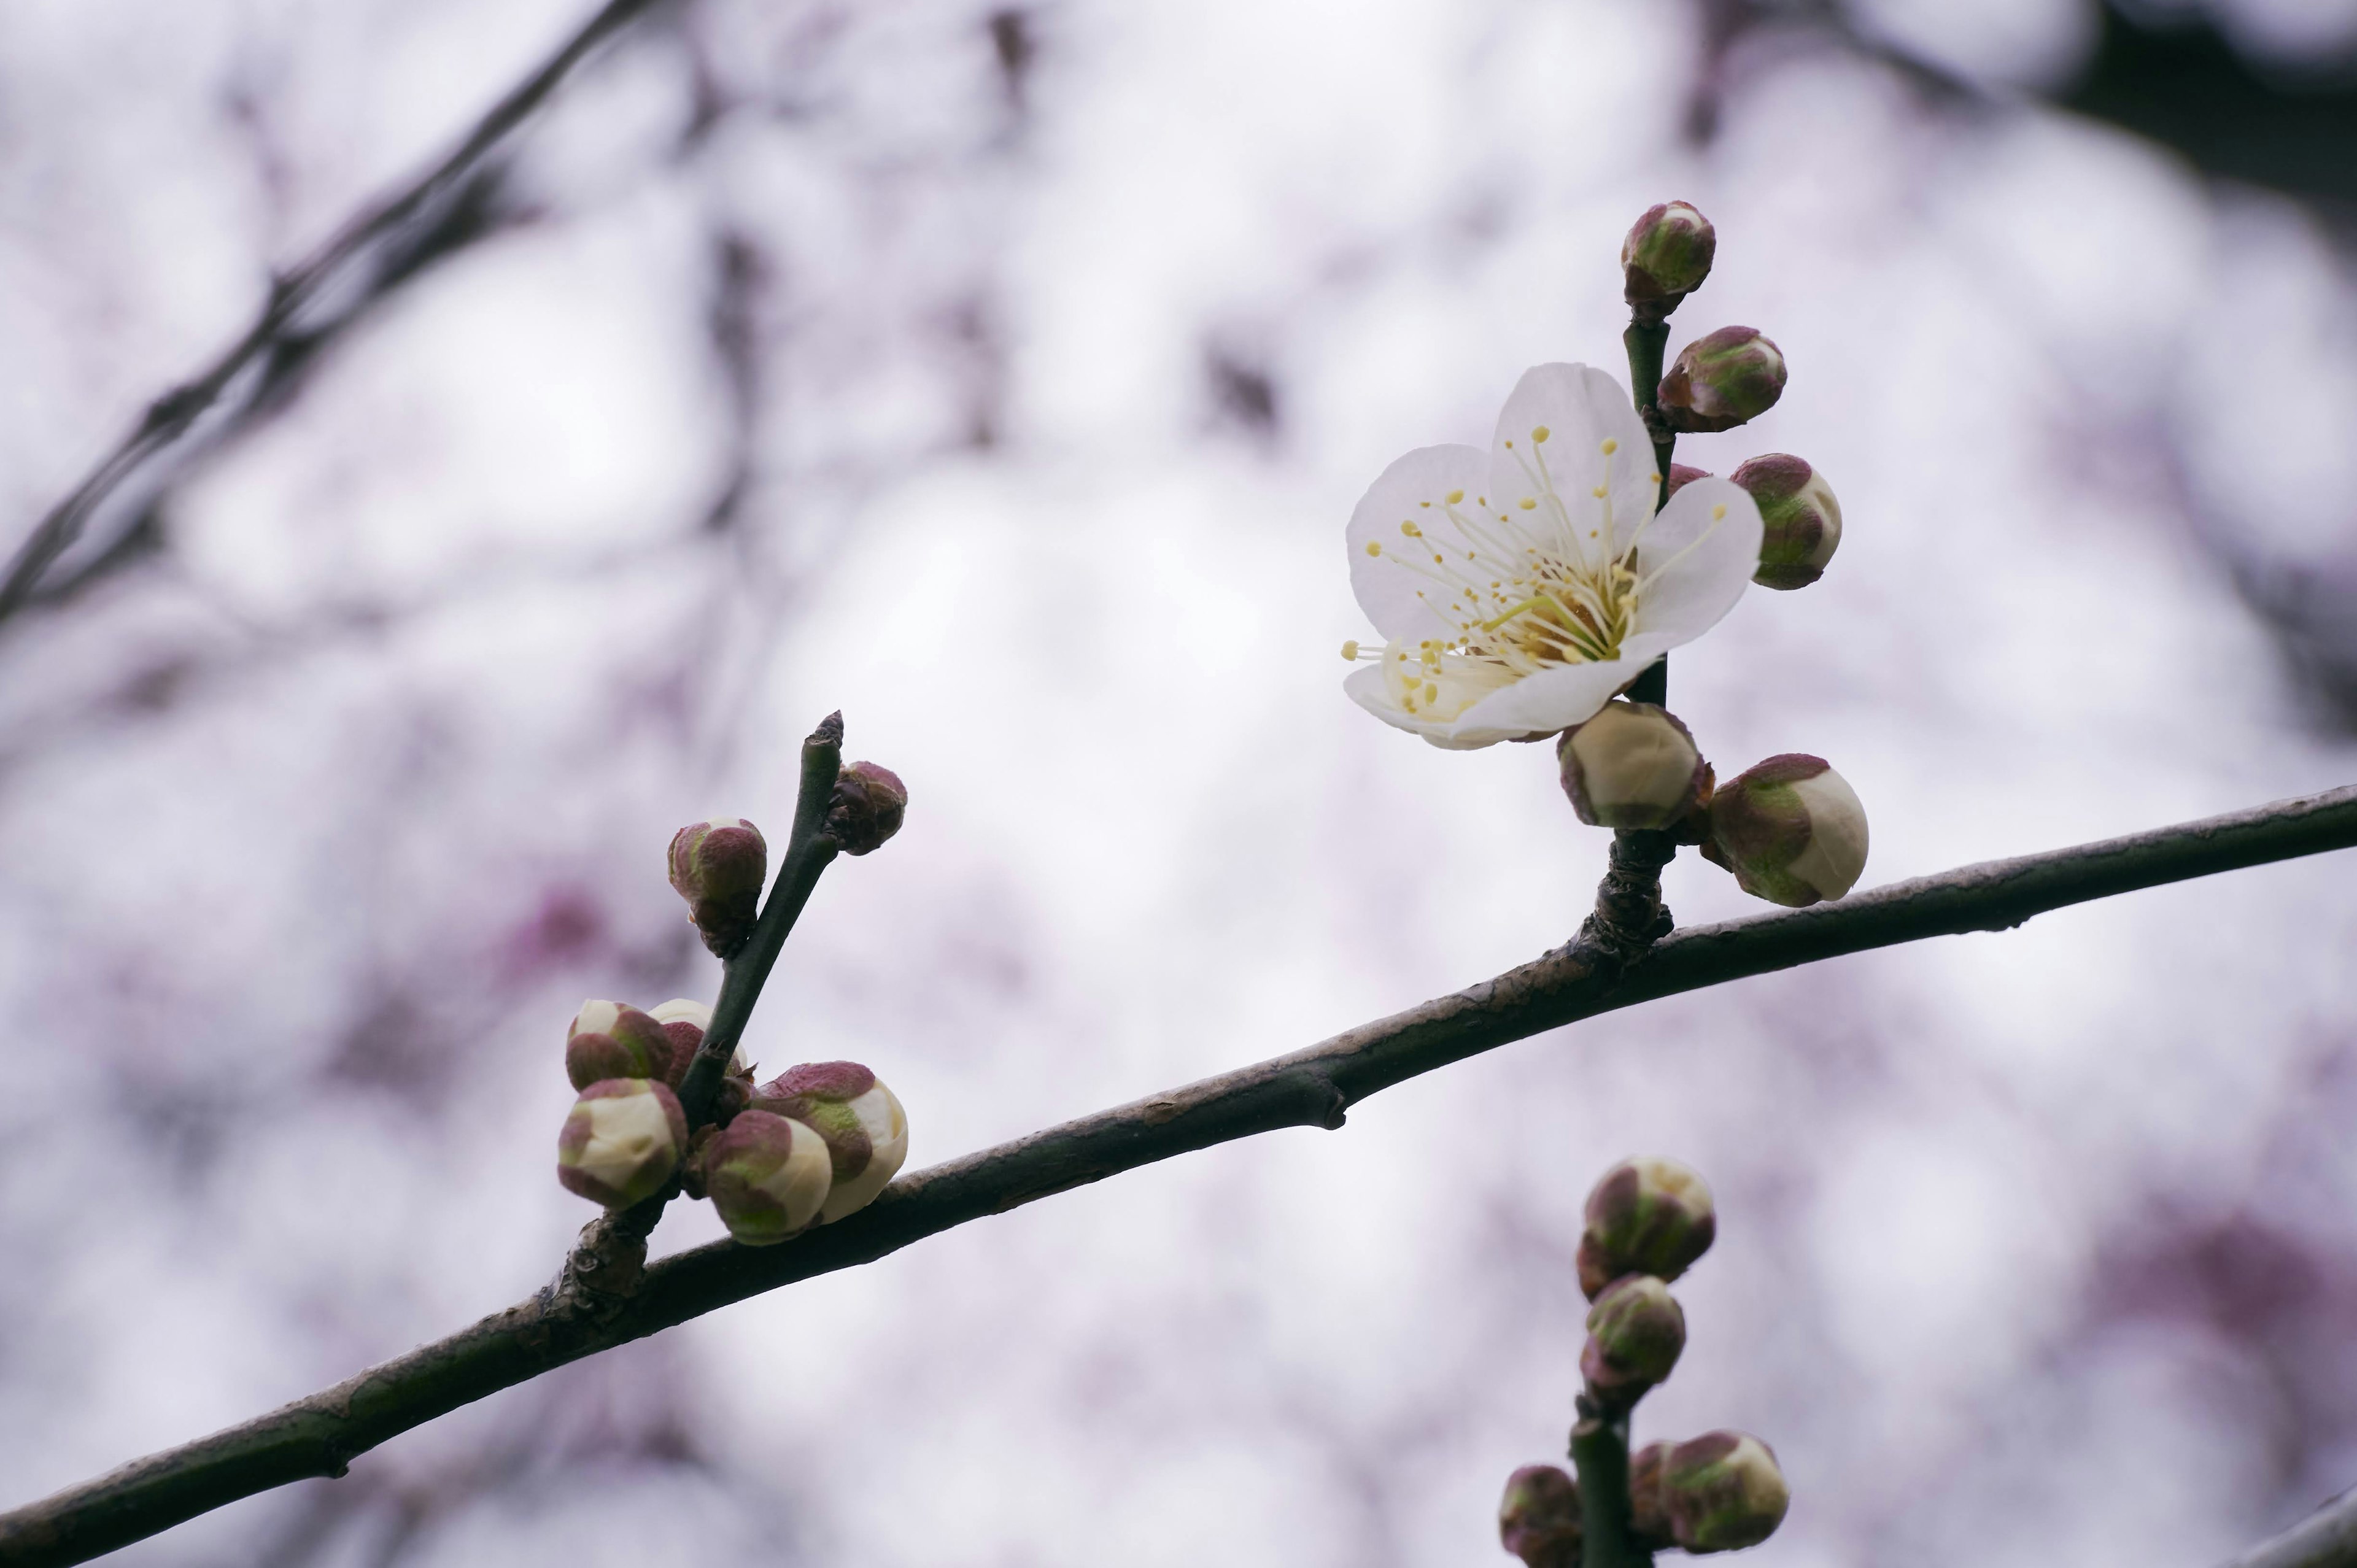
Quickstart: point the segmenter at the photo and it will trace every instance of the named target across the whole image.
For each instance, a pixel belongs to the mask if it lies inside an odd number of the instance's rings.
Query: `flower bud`
[[[1734,873],[1744,892],[1780,905],[1797,908],[1846,895],[1861,876],[1869,848],[1867,817],[1856,792],[1824,759],[1801,753],[1771,757],[1717,789],[1709,805],[1709,837],[1702,847],[1703,855]]]
[[[671,1071],[673,1047],[662,1024],[648,1014],[619,1003],[593,1000],[583,1004],[568,1028],[565,1058],[567,1076],[576,1090],[586,1090],[593,1084],[614,1079],[654,1079],[677,1083]]]
[[[1629,1469],[1631,1500],[1630,1532],[1635,1542],[1647,1551],[1665,1551],[1675,1544],[1667,1509],[1667,1498],[1663,1482],[1666,1459],[1674,1445],[1666,1442],[1653,1442],[1631,1453]]]
[[[1749,327],[1730,326],[1687,343],[1659,386],[1658,398],[1665,421],[1678,432],[1720,432],[1746,423],[1776,404],[1787,380],[1783,356],[1771,340]]]
[[[1698,1174],[1676,1161],[1650,1156],[1627,1159],[1606,1173],[1588,1195],[1577,1262],[1583,1292],[1594,1302],[1613,1281],[1631,1274],[1651,1275],[1663,1282],[1676,1279],[1708,1249],[1715,1235],[1715,1210],[1709,1191]]]
[[[739,1112],[712,1141],[704,1153],[701,1176],[705,1191],[735,1240],[748,1245],[766,1245],[785,1240],[814,1222],[828,1195],[831,1182],[829,1153],[825,1142],[814,1130],[799,1122],[757,1109]]]
[[[1576,1480],[1561,1468],[1544,1464],[1517,1468],[1507,1482],[1499,1509],[1500,1536],[1505,1550],[1520,1558],[1529,1568],[1580,1568],[1582,1527],[1580,1498]]]
[[[1675,1542],[1693,1554],[1738,1550],[1765,1541],[1780,1525],[1789,1507],[1789,1491],[1772,1451],[1758,1438],[1732,1431],[1717,1431],[1675,1445],[1663,1463],[1663,1492]]]
[[[1566,732],[1557,746],[1561,783],[1582,822],[1617,829],[1660,829],[1677,822],[1694,809],[1708,789],[1711,774],[1685,725],[1664,709],[1652,704],[1615,699],[1585,722]]]
[[[648,1079],[622,1078],[594,1083],[582,1092],[561,1130],[558,1153],[558,1179],[568,1190],[611,1208],[627,1208],[654,1194],[673,1176],[688,1139],[683,1110],[669,1087]]]
[[[908,796],[902,781],[890,770],[871,762],[859,761],[844,769],[838,776],[826,821],[826,830],[845,853],[855,855],[869,854],[897,833],[902,824]]]
[[[1661,1279],[1648,1274],[1626,1275],[1606,1287],[1597,1297],[1586,1322],[1590,1336],[1581,1356],[1581,1370],[1591,1389],[1623,1409],[1647,1390],[1668,1379],[1683,1349],[1686,1331],[1682,1309]]]
[[[1696,479],[1712,477],[1707,471],[1685,464],[1673,462],[1668,473],[1665,499],[1675,495],[1685,485]]]
[[[1841,508],[1823,477],[1803,459],[1785,454],[1770,454],[1749,459],[1729,477],[1755,499],[1764,525],[1760,565],[1753,581],[1772,589],[1790,590],[1815,582],[1839,545],[1842,529]]]
[[[675,998],[650,1010],[650,1015],[662,1027],[670,1047],[671,1069],[665,1079],[676,1089],[710,1027],[713,1011],[709,1004],[693,999]],[[742,1079],[749,1070],[739,1049],[732,1052],[726,1074]]]
[[[868,1204],[886,1187],[906,1160],[908,1132],[904,1111],[896,1097],[864,1066],[851,1062],[829,1062],[798,1065],[752,1092],[751,1108],[805,1122],[824,1140],[831,1157],[833,1184],[821,1216],[823,1223],[836,1220]]]
[[[1631,229],[1621,249],[1625,300],[1642,316],[1657,321],[1666,317],[1686,295],[1699,287],[1708,274],[1715,256],[1716,236],[1711,223],[1689,203],[1676,201],[1652,206]]]
[[[749,820],[717,818],[683,827],[672,841],[667,857],[671,885],[690,904],[691,917],[710,951],[725,959],[733,955],[749,936],[757,918],[759,901],[767,873],[766,842]]]

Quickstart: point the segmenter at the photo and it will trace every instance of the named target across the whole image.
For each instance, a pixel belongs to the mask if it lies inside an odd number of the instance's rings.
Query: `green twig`
[[[83,1562],[241,1498],[303,1477],[341,1475],[350,1460],[400,1433],[554,1368],[800,1280],[874,1262],[928,1236],[1150,1163],[1282,1127],[1340,1127],[1350,1104],[1426,1071],[1584,1017],[1797,965],[1947,934],[2007,929],[2048,910],[2175,882],[2357,845],[2357,786],[2173,828],[1956,870],[1816,907],[1674,932],[1617,980],[1573,945],[1465,990],[1348,1031],[1314,1047],[1057,1126],[900,1178],[866,1209],[778,1247],[709,1244],[651,1264],[633,1292],[594,1312],[559,1287],[261,1417],[0,1515],[0,1563],[18,1568]]]
[[[1652,1568],[1653,1554],[1632,1539],[1631,1525],[1629,1427],[1626,1415],[1613,1417],[1599,1412],[1584,1394],[1579,1401],[1579,1419],[1572,1432],[1569,1447],[1579,1486],[1582,1523],[1582,1568]]]

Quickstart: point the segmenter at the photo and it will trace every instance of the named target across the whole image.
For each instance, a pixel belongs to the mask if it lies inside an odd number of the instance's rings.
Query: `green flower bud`
[[[1613,1281],[1631,1274],[1651,1275],[1663,1282],[1674,1280],[1708,1249],[1715,1236],[1715,1208],[1707,1187],[1696,1173],[1676,1161],[1651,1156],[1627,1159],[1606,1173],[1588,1195],[1577,1262],[1583,1292],[1594,1302]]]
[[[1663,1465],[1663,1489],[1673,1534],[1679,1546],[1695,1554],[1737,1550],[1764,1542],[1781,1523],[1790,1504],[1789,1491],[1772,1451],[1758,1438],[1732,1431],[1717,1431],[1674,1446]]]
[[[1731,325],[1686,344],[1660,384],[1658,397],[1665,421],[1678,432],[1715,432],[1739,426],[1775,405],[1787,381],[1784,358],[1774,343],[1753,328]]]
[[[1654,205],[1641,217],[1627,234],[1620,252],[1624,274],[1624,299],[1643,317],[1657,321],[1666,317],[1684,296],[1700,286],[1708,274],[1715,256],[1716,236],[1711,223],[1692,205],[1680,201]]]
[[[1629,1473],[1631,1498],[1630,1530],[1634,1541],[1648,1551],[1661,1552],[1676,1544],[1667,1509],[1667,1497],[1663,1483],[1665,1464],[1674,1444],[1656,1441],[1634,1451],[1631,1456]]]
[[[909,1132],[902,1105],[867,1068],[851,1061],[798,1065],[752,1092],[751,1107],[809,1125],[824,1140],[831,1158],[833,1186],[821,1214],[822,1222],[833,1222],[864,1207],[883,1190],[906,1160]]]
[[[749,936],[756,921],[760,893],[767,875],[766,842],[751,822],[741,819],[711,819],[679,830],[667,853],[670,883],[690,905],[691,917],[709,950],[724,959],[733,956]]]
[[[902,824],[908,796],[901,779],[890,770],[871,762],[859,761],[844,769],[838,777],[826,822],[826,830],[845,854],[859,855],[870,853],[897,833]]]
[[[586,1090],[593,1084],[614,1079],[653,1079],[677,1084],[673,1071],[673,1046],[662,1023],[642,1011],[612,1001],[585,1001],[568,1028],[565,1058],[568,1078],[576,1090]]]
[[[1614,1281],[1597,1296],[1586,1322],[1590,1336],[1581,1356],[1581,1370],[1591,1390],[1611,1406],[1625,1409],[1649,1389],[1666,1380],[1682,1352],[1686,1335],[1683,1311],[1662,1280],[1648,1274],[1631,1274]]]
[[[1615,699],[1585,722],[1566,732],[1557,745],[1561,783],[1582,822],[1617,829],[1660,829],[1684,819],[1707,794],[1712,774],[1685,726],[1664,708],[1651,704]]]
[[[1579,1493],[1575,1478],[1557,1466],[1538,1464],[1516,1469],[1507,1482],[1499,1509],[1500,1535],[1505,1550],[1520,1558],[1530,1568],[1580,1568],[1582,1527]]]
[[[1760,564],[1753,581],[1772,589],[1792,590],[1815,582],[1841,542],[1842,522],[1840,506],[1821,475],[1802,458],[1784,454],[1770,454],[1746,460],[1729,478],[1751,495],[1760,510],[1764,529]]]
[[[1703,855],[1732,872],[1745,892],[1784,907],[1800,908],[1846,895],[1858,881],[1867,858],[1868,834],[1866,814],[1855,790],[1822,758],[1803,754],[1785,754],[1769,758],[1716,789],[1709,806],[1709,836],[1702,847]]]
[[[735,1240],[747,1245],[766,1245],[784,1240],[815,1222],[831,1186],[829,1153],[824,1140],[806,1124],[758,1109],[748,1109],[736,1115],[705,1149],[700,1174],[704,1188]]]
[[[568,1190],[610,1208],[627,1208],[652,1195],[671,1180],[688,1141],[683,1109],[668,1086],[648,1079],[622,1078],[594,1083],[583,1091],[563,1126],[558,1149],[558,1179]]]

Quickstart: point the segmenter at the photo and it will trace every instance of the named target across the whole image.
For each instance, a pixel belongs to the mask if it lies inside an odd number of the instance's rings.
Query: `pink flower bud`
[[[1577,1484],[1571,1476],[1555,1466],[1540,1465],[1520,1467],[1509,1477],[1500,1506],[1499,1521],[1501,1544],[1531,1568],[1579,1568],[1581,1558],[1582,1519]]]
[[[1644,1391],[1666,1380],[1682,1352],[1686,1334],[1683,1311],[1662,1280],[1650,1274],[1631,1274],[1614,1281],[1597,1296],[1587,1320],[1589,1336],[1581,1359],[1581,1370],[1591,1389],[1611,1404],[1624,1409]]]
[[[902,823],[908,797],[905,786],[894,772],[872,762],[859,761],[844,769],[838,776],[825,826],[845,854],[862,855],[873,851],[897,833]]]
[[[594,1083],[583,1091],[565,1122],[558,1144],[558,1179],[568,1190],[610,1208],[626,1208],[655,1194],[673,1177],[688,1138],[683,1110],[669,1087],[647,1079],[621,1078]]]
[[[1647,1551],[1661,1552],[1676,1544],[1667,1509],[1667,1497],[1663,1482],[1665,1464],[1674,1444],[1656,1441],[1631,1453],[1629,1474],[1631,1498],[1630,1529],[1633,1540]]]
[[[735,1240],[748,1245],[765,1245],[787,1240],[816,1220],[831,1185],[829,1152],[820,1134],[803,1123],[755,1108],[739,1112],[706,1146],[700,1169],[703,1187]]]
[[[833,1186],[820,1218],[829,1223],[863,1208],[883,1190],[905,1161],[909,1133],[902,1106],[867,1068],[854,1062],[829,1062],[798,1065],[753,1092],[752,1108],[792,1119],[813,1128],[825,1142],[831,1157]]]
[[[1582,822],[1618,829],[1657,829],[1668,827],[1691,812],[1708,789],[1711,774],[1685,726],[1666,710],[1653,704],[1614,700],[1589,719],[1566,732],[1557,745],[1561,783]]]
[[[677,1083],[672,1072],[673,1047],[662,1024],[642,1011],[612,1001],[586,1001],[568,1027],[565,1058],[568,1078],[576,1089],[585,1090],[595,1083],[614,1079],[654,1079]]]
[[[1786,454],[1770,454],[1746,460],[1729,478],[1749,493],[1759,506],[1764,527],[1760,565],[1754,581],[1771,589],[1791,590],[1816,582],[1834,554],[1841,539],[1842,521],[1839,504],[1820,473],[1803,459]]]
[[[1822,758],[1803,754],[1785,754],[1769,758],[1716,789],[1709,808],[1709,836],[1702,847],[1703,855],[1734,873],[1742,890],[1779,905],[1798,908],[1846,895],[1858,881],[1868,855],[1867,815],[1854,789]]]
[[[1660,384],[1658,395],[1663,416],[1673,429],[1682,432],[1722,431],[1744,424],[1775,405],[1787,381],[1784,358],[1773,342],[1749,327],[1731,326],[1715,331],[1686,344]]]
[[[756,921],[759,897],[767,875],[766,843],[751,822],[740,819],[711,819],[679,830],[668,849],[668,868],[671,884],[690,905],[691,918],[711,951],[725,959],[733,955],[749,936]]]
[[[1663,1282],[1676,1279],[1708,1249],[1716,1234],[1715,1208],[1708,1188],[1698,1175],[1679,1162],[1648,1155],[1626,1160],[1608,1171],[1588,1195],[1577,1262],[1581,1288],[1593,1302],[1614,1281],[1630,1274],[1652,1275]]]
[[[1692,205],[1679,201],[1652,206],[1634,224],[1624,240],[1620,256],[1624,271],[1624,299],[1642,316],[1657,321],[1666,317],[1685,295],[1699,287],[1708,274],[1715,256],[1716,236],[1711,223]]]
[[[1667,479],[1667,496],[1673,497],[1687,484],[1696,479],[1713,477],[1706,471],[1685,464],[1672,462]]]
[[[1675,1542],[1693,1554],[1740,1550],[1766,1541],[1782,1521],[1789,1507],[1789,1489],[1771,1449],[1758,1438],[1732,1431],[1717,1431],[1674,1446],[1663,1464],[1663,1490]]]

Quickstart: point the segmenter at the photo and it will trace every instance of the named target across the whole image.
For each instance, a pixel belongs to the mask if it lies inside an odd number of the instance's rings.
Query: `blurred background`
[[[1569,937],[1608,842],[1572,819],[1543,749],[1436,752],[1346,702],[1344,519],[1368,481],[1409,446],[1481,440],[1527,364],[1620,360],[1618,240],[1648,203],[1683,197],[1717,221],[1720,260],[1672,341],[1735,321],[1770,332],[1792,366],[1781,407],[1679,454],[1721,473],[1760,450],[1800,452],[1837,487],[1849,532],[1822,585],[1748,598],[1674,666],[1672,702],[1724,773],[1792,748],[1833,757],[1873,813],[1872,884],[2253,804],[2357,778],[2357,0],[1694,0],[700,1],[639,6],[427,201],[353,235],[324,274],[293,269],[448,151],[592,16],[583,0],[25,0],[0,12],[0,540],[13,549],[147,416],[150,435],[0,626],[0,1470],[11,1505],[309,1391],[534,1290],[591,1212],[552,1180],[565,1024],[582,997],[710,996],[717,981],[660,867],[673,829],[714,811],[784,827],[797,741],[829,708],[913,793],[905,833],[823,883],[747,1041],[765,1069],[846,1055],[875,1065],[909,1105],[920,1165],[1309,1041],[1507,968]],[[1797,1501],[1760,1564],[2211,1564],[2357,1478],[2357,897],[2345,856],[2163,890],[1676,999],[1529,1040],[1379,1096],[1337,1133],[1289,1132],[1117,1178],[723,1313],[470,1408],[316,1482],[246,1502],[124,1553],[132,1563],[304,1568],[720,1561],[873,1565],[1501,1563],[1491,1511],[1511,1467],[1560,1455],[1583,1331],[1570,1260],[1587,1186],[1631,1152],[1684,1158],[1719,1193],[1720,1243],[1684,1285],[1692,1346],[1639,1439],[1739,1425],[1778,1448]],[[1685,923],[1760,910],[1690,855],[1667,883]],[[238,341],[294,278],[214,396],[167,397]],[[718,1233],[683,1205],[659,1251]]]

